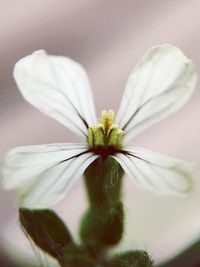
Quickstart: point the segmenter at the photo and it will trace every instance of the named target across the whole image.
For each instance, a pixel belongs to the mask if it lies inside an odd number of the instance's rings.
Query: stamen
[[[101,151],[103,151],[107,150],[107,148],[112,146],[115,150],[120,149],[122,148],[123,130],[119,128],[118,127],[115,123],[114,120],[114,111],[112,110],[108,110],[110,111],[103,110],[101,114],[100,123],[96,125],[89,127],[88,134],[88,143],[89,145],[92,149],[96,147],[104,147],[105,149]],[[109,148],[108,151],[110,151]]]
[[[100,122],[102,123],[105,135],[106,133],[106,136],[111,126],[113,125],[114,121],[114,111],[112,110],[108,110],[110,111],[103,110],[101,114],[101,117]]]

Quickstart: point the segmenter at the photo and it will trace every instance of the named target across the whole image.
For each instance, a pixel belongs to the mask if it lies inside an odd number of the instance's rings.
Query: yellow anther
[[[104,132],[107,135],[110,128],[114,123],[114,111],[112,110],[108,110],[110,111],[103,110],[101,114],[101,117],[100,121],[103,126]]]

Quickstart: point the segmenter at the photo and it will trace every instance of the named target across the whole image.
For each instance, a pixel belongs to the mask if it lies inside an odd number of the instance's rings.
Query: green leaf
[[[70,246],[66,246],[63,250],[63,255],[59,262],[62,267],[96,267],[96,260],[93,258],[91,256],[85,248],[81,246],[76,245],[72,245]]]
[[[62,220],[56,215],[56,213],[51,210],[32,210],[21,208],[19,210],[19,216],[20,222],[23,228],[28,235],[34,242],[34,243],[44,251],[48,253],[52,256],[58,259],[62,254],[62,249],[64,246],[72,244],[73,242],[72,238],[69,231]]]
[[[153,265],[152,259],[151,259],[147,253],[148,252],[137,250],[139,251],[128,251],[114,256],[105,266],[106,267],[152,267]]]

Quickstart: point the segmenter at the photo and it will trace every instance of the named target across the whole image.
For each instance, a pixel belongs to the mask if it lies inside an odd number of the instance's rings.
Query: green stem
[[[123,220],[124,216],[123,211],[123,206],[120,200],[121,198],[122,177],[124,173],[122,169],[118,163],[113,159],[114,158],[109,157],[105,161],[99,158],[90,165],[85,172],[85,183],[87,191],[89,203],[89,208],[83,217],[80,229],[80,235],[84,245],[90,250],[91,254],[95,257],[100,257],[100,255],[105,254],[106,248],[109,246],[116,245],[120,240],[122,236],[123,230]]]
[[[104,206],[109,206],[116,202],[120,200],[121,196],[121,191],[122,177],[124,172],[118,163],[114,159],[110,157],[105,160],[99,158],[90,165],[85,172],[85,183],[89,200],[90,207],[93,208],[100,208],[100,209]]]

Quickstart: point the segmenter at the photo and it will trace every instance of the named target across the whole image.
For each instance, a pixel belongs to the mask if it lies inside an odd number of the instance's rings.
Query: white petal
[[[113,157],[118,161],[124,170],[132,180],[136,182],[140,186],[145,189],[153,191],[159,194],[173,194],[175,193],[183,196],[187,195],[191,192],[192,188],[192,175],[191,177],[192,170],[195,166],[195,163],[190,163],[186,162],[176,159],[165,156],[158,153],[147,150],[141,148],[133,147],[126,150],[127,154],[120,153]]]
[[[176,47],[168,44],[156,46],[150,49],[139,62],[136,67],[132,72],[128,80],[116,120],[120,128],[124,129],[124,141],[125,143],[137,134],[154,123],[180,108],[188,99],[191,95],[195,86],[197,78],[193,63]]]
[[[48,56],[45,51],[39,50],[30,55],[23,58],[15,64],[14,76],[21,92],[25,99],[37,108],[46,114],[54,118],[79,135],[86,137],[87,135],[87,125],[95,124],[96,118],[92,95],[87,75],[83,67],[71,59],[59,56]]]
[[[86,153],[79,156],[59,163],[53,166],[46,170],[38,176],[38,178],[35,183],[30,190],[25,192],[24,195],[21,195],[21,206],[28,208],[39,209],[48,208],[54,205],[64,198],[71,188],[77,181],[81,176],[85,170],[98,156],[91,153]]]
[[[62,199],[92,161],[98,157],[92,154],[87,152],[87,145],[75,144],[64,144],[58,144],[42,145],[23,147],[16,148],[10,151],[6,156],[3,162],[2,171],[3,181],[3,185],[5,189],[17,188],[20,196],[20,206],[31,208],[47,208],[55,204]]]
[[[6,156],[3,162],[1,170],[3,175],[3,185],[5,189],[12,189],[16,187],[20,187],[27,188],[34,182],[38,175],[61,161],[85,152],[87,149],[87,145],[77,144],[65,144],[51,144],[28,146],[15,148],[10,151]]]

